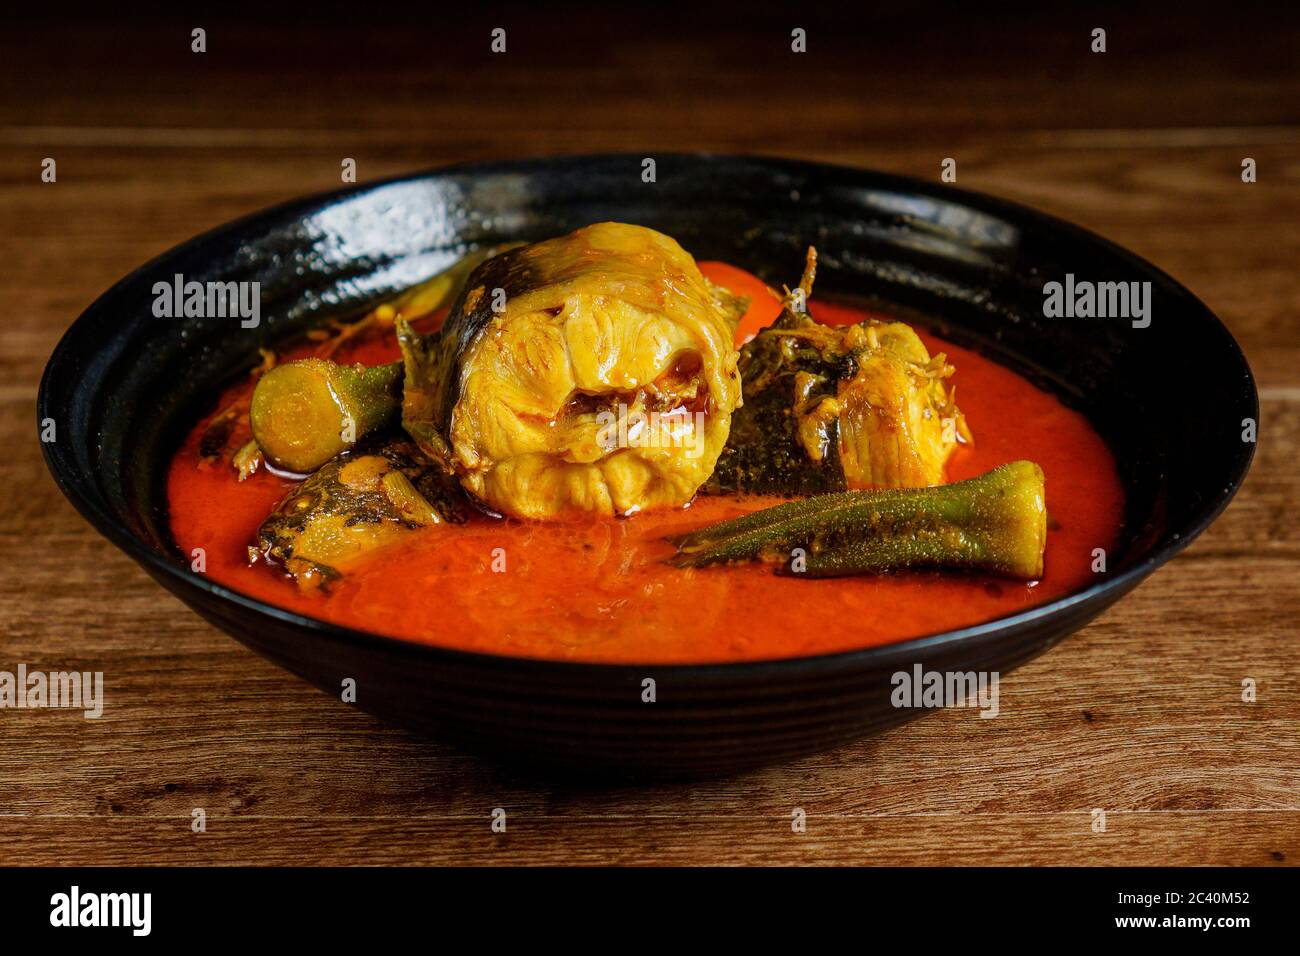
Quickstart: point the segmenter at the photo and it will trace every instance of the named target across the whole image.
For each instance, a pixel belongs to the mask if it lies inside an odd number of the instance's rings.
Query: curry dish
[[[717,662],[788,657],[870,646],[986,621],[1066,594],[1089,584],[1095,549],[1112,547],[1123,499],[1112,455],[1085,419],[1011,370],[888,315],[815,297],[816,251],[792,266],[799,283],[778,291],[733,265],[696,261],[672,238],[641,226],[601,222],[543,242],[485,250],[356,320],[314,330],[308,340],[265,359],[249,378],[230,387],[175,455],[168,477],[172,533],[185,554],[202,547],[208,575],[238,591],[327,621],[416,641],[497,654],[617,662]]]

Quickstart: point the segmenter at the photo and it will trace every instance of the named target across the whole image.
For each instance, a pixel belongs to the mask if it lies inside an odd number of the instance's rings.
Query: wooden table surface
[[[1181,25],[1118,14],[1049,20],[1031,8],[1003,22],[937,20],[890,11],[863,23],[804,13],[673,24],[645,14],[616,23],[588,15],[542,22],[525,10],[483,19],[410,21],[368,31],[339,20],[318,24],[108,20],[79,27],[36,21],[8,24],[0,90],[0,440],[0,669],[103,670],[107,707],[97,722],[66,710],[0,710],[0,863],[1300,863],[1300,678],[1297,655],[1300,567],[1300,70],[1295,27],[1255,13]],[[41,370],[59,335],[96,295],[129,270],[196,232],[286,198],[338,186],[341,159],[355,157],[361,181],[456,160],[597,151],[674,149],[758,152],[831,160],[935,179],[945,156],[957,159],[958,185],[1028,203],[1096,230],[1170,271],[1218,313],[1241,343],[1257,376],[1263,414],[1255,467],[1230,509],[1204,536],[1098,621],[1002,682],[1001,716],[981,721],[971,710],[944,711],[840,750],[720,782],[590,790],[543,784],[384,724],[307,686],[202,622],[91,529],[56,490],[41,461],[32,406]],[[488,52],[490,28],[507,27],[507,54]],[[790,53],[790,29],[808,29],[808,53]],[[1092,27],[1107,27],[1107,53],[1088,51]],[[191,27],[206,27],[208,53],[190,52]],[[491,808],[508,809],[507,833],[489,831]],[[807,833],[791,833],[791,808],[807,810]],[[57,183],[39,181],[44,157],[57,159]],[[1242,158],[1257,160],[1258,182],[1242,183]],[[191,832],[191,810],[202,807],[208,831]],[[1242,702],[1244,678],[1257,682],[1258,700]],[[1092,809],[1106,810],[1106,832],[1093,832]]]

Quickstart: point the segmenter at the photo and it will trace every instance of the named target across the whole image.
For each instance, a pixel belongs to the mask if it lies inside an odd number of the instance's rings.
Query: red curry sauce
[[[200,421],[171,463],[168,486],[172,531],[183,552],[204,548],[207,574],[225,586],[272,604],[341,625],[440,646],[514,656],[625,663],[701,663],[793,657],[868,647],[987,621],[1060,597],[1092,583],[1093,548],[1112,548],[1122,516],[1122,491],[1111,452],[1084,418],[1006,367],[917,329],[931,352],[944,351],[957,370],[958,400],[974,435],[974,445],[957,449],[947,468],[949,481],[972,477],[1013,459],[1030,459],[1043,466],[1051,524],[1042,581],[1031,584],[989,577],[928,572],[818,580],[776,577],[762,564],[680,571],[662,562],[673,550],[660,539],[773,503],[776,499],[699,497],[686,509],[618,518],[537,523],[474,518],[468,525],[421,529],[332,585],[328,594],[300,593],[296,584],[263,564],[249,565],[246,549],[259,525],[295,484],[262,470],[240,483],[227,463],[199,463]],[[754,301],[738,335],[743,340],[774,319],[779,309],[754,277],[721,263],[700,263],[704,274]],[[390,333],[340,352],[336,359],[374,364],[399,357]],[[814,300],[811,311],[824,323],[857,322],[870,314],[856,308]],[[226,394],[221,405],[251,386],[241,383]]]

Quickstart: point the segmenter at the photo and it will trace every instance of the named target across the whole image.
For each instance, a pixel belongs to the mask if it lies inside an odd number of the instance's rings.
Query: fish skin
[[[289,493],[261,524],[249,549],[250,558],[281,567],[306,589],[324,586],[344,574],[356,562],[417,528],[445,522],[464,523],[471,510],[458,485],[419,453],[408,440],[370,441],[362,448],[333,458]],[[384,478],[399,474],[411,484],[397,484],[407,495],[397,499]]]
[[[739,362],[745,403],[733,416],[730,436],[712,476],[702,490],[711,494],[814,495],[868,487],[922,487],[942,483],[944,463],[958,442],[970,438],[964,422],[942,383],[942,374],[951,372],[940,356],[931,357],[913,330],[903,323],[870,320],[848,327],[820,325],[809,313],[793,311],[788,302],[778,319],[742,347]],[[938,363],[940,378],[930,378],[926,370]],[[953,419],[949,438],[943,418]]]

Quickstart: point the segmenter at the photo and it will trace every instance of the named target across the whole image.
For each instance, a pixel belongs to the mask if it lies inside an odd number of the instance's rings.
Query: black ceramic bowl
[[[890,675],[901,669],[1009,671],[1088,622],[1198,535],[1227,504],[1247,471],[1254,445],[1242,441],[1242,420],[1257,417],[1257,398],[1248,365],[1227,330],[1190,292],[1146,262],[1077,227],[1004,201],[897,176],[797,161],[698,155],[659,155],[656,183],[643,182],[641,157],[615,155],[460,166],[293,202],[201,235],[157,259],[113,286],[73,324],[51,357],[40,388],[38,418],[57,422],[57,442],[42,445],[54,479],[84,516],[164,586],[224,631],[336,696],[344,676],[358,679],[360,705],[385,718],[506,759],[582,773],[686,777],[718,775],[835,746],[918,714],[890,705]],[[515,659],[438,649],[337,627],[249,599],[191,572],[169,536],[163,481],[166,463],[187,427],[210,406],[217,389],[254,363],[257,344],[280,342],[326,314],[353,313],[449,264],[472,246],[513,239],[538,240],[607,218],[645,224],[675,236],[693,255],[739,263],[777,284],[796,274],[807,243],[822,251],[818,295],[870,296],[933,316],[936,332],[979,348],[1051,389],[1091,418],[1115,451],[1128,500],[1121,544],[1096,584],[1070,597],[983,625],[883,647],[801,659],[708,666],[617,666]],[[200,281],[260,281],[263,324],[251,334],[233,320],[155,318],[153,285],[179,274]],[[1125,320],[1043,318],[1043,285],[1068,274],[1093,281],[1151,282],[1153,322],[1140,330]],[[642,703],[642,680],[657,681],[656,703]]]

